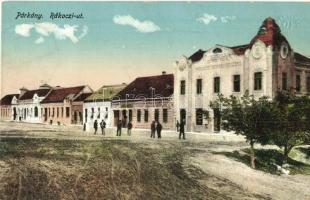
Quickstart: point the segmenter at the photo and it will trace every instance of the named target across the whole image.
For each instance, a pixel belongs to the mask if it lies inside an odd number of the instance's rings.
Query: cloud
[[[15,26],[15,33],[20,35],[24,37],[29,37],[30,35],[30,30],[33,29],[40,35],[42,39],[38,38],[35,42],[36,44],[44,42],[44,38],[41,36],[47,37],[53,34],[55,38],[59,40],[69,39],[74,43],[76,43],[83,37],[87,34],[88,30],[87,26],[84,26],[81,34],[77,37],[75,34],[77,31],[79,26],[77,25],[69,25],[65,24],[62,28],[56,24],[48,22],[41,22],[43,23],[27,24],[20,24]]]
[[[137,19],[136,19],[129,15],[125,16],[125,15],[122,16],[118,15],[113,17],[113,21],[115,24],[132,26],[133,27],[138,31],[144,33],[155,32],[160,30],[160,27],[155,24],[151,21],[145,20],[147,21],[140,21]]]
[[[39,44],[44,42],[45,41],[43,37],[42,36],[38,38],[35,42],[35,44]]]
[[[217,21],[217,17],[216,16],[205,13],[200,17],[196,19],[196,20],[205,24],[208,25],[209,23]]]
[[[32,24],[19,24],[21,25],[17,25],[16,24],[15,29],[16,34],[18,34],[25,37],[29,37],[30,35],[30,30],[35,26]]]
[[[223,23],[227,23],[236,19],[236,16],[224,16],[222,17],[221,18],[221,22]]]

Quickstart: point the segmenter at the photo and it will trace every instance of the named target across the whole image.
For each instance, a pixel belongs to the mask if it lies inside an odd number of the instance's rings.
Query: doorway
[[[221,119],[220,110],[217,108],[216,108],[212,111],[214,111],[214,130],[215,132],[219,132],[221,128],[220,125],[221,127]]]
[[[180,122],[182,122],[183,121],[185,125],[186,123],[186,110],[185,109],[181,109],[180,112]]]

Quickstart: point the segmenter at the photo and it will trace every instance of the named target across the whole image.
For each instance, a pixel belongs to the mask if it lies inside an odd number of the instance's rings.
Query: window
[[[200,107],[199,109],[196,109],[196,125],[203,125],[203,111]]]
[[[155,109],[154,117],[155,121],[159,121],[159,109]]]
[[[148,110],[144,110],[144,122],[148,122]]]
[[[310,77],[309,75],[306,79],[306,82],[307,92],[310,93]]]
[[[139,108],[137,111],[137,122],[141,122],[141,110]]]
[[[88,110],[86,108],[85,110],[85,122],[87,122],[87,120],[88,112],[87,114]]]
[[[214,77],[214,93],[220,93],[220,77]]]
[[[69,117],[70,115],[70,107],[66,107],[66,117]]]
[[[94,108],[91,108],[91,119],[95,118],[94,117]]]
[[[300,92],[301,90],[301,79],[300,75],[296,75],[296,92]]]
[[[262,72],[258,72],[254,73],[254,90],[261,90],[262,88]]]
[[[282,90],[287,90],[287,73],[283,72],[282,75]]]
[[[233,88],[234,92],[240,92],[240,75],[234,75],[233,78]]]
[[[180,93],[181,95],[185,95],[185,82],[186,84],[185,80],[182,80],[180,83]]]
[[[132,121],[132,110],[130,108],[129,113],[129,121]]]
[[[64,113],[64,108],[62,106],[61,111],[61,117],[63,117]]]
[[[202,79],[197,79],[196,84],[197,94],[201,94],[202,92]]]
[[[52,117],[56,116],[55,115],[55,108],[52,108]]]
[[[38,108],[36,106],[34,109],[34,116],[37,117],[38,117]]]
[[[48,115],[50,118],[50,108],[48,108]]]
[[[100,116],[100,107],[98,107],[98,113],[97,117],[99,120]]]
[[[59,116],[59,108],[58,106],[56,111],[57,119]]]
[[[163,122],[166,123],[168,122],[168,110],[167,109],[163,109]]]

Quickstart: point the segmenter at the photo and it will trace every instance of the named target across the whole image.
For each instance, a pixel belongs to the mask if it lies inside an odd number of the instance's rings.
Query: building
[[[159,121],[162,125],[164,129],[174,129],[174,121],[175,119],[173,109],[173,91],[174,81],[173,74],[166,74],[164,71],[162,75],[155,76],[141,77],[137,78],[122,90],[118,94],[113,97],[112,102],[113,115],[114,117],[113,123],[114,127],[120,119],[123,124],[125,128],[130,120],[133,124],[133,128],[138,128],[149,129],[152,121]]]
[[[275,20],[270,17],[264,20],[257,33],[250,42],[244,45],[229,47],[222,45],[217,45],[205,51],[199,50],[189,57],[184,56],[174,63],[175,86],[174,89],[174,104],[177,119],[185,120],[187,131],[195,131],[199,132],[208,131],[220,132],[220,114],[218,110],[212,110],[209,105],[211,101],[216,100],[219,93],[225,96],[233,95],[238,96],[243,95],[246,90],[255,97],[268,96],[273,99],[278,91],[282,91],[293,92],[299,94],[310,94],[310,59],[299,53],[295,52],[281,31]]]
[[[12,106],[16,107],[17,111],[17,116],[15,120],[33,123],[40,123],[41,109],[41,102],[48,94],[51,90],[51,86],[47,85],[48,84],[43,84],[37,89],[33,90],[29,90],[24,87],[20,89],[19,99],[13,99]]]
[[[15,106],[12,106],[12,101],[14,104],[14,100],[16,102],[19,96],[19,94],[9,94],[5,96],[1,99],[0,105],[1,109],[0,117],[1,115],[1,120],[7,120],[5,121],[12,120],[16,120],[17,118],[17,110]]]
[[[53,123],[69,125],[67,124],[82,124],[83,120],[83,114],[82,116],[83,108],[83,103],[86,98],[92,94],[93,90],[88,86],[78,86],[76,87],[69,87],[65,88],[59,87],[54,88],[51,91],[41,103],[42,108],[41,113],[41,122],[53,124]]]
[[[98,120],[98,123],[102,121],[103,119],[106,123],[106,127],[110,127],[114,124],[112,124],[113,118],[113,113],[111,103],[112,97],[122,90],[126,85],[124,82],[123,84],[113,85],[109,85],[103,86],[91,95],[84,100],[83,109],[83,124],[86,124],[86,130],[92,130],[94,122],[94,120]]]

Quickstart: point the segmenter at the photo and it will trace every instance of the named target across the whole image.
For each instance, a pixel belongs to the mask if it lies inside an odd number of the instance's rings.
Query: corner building
[[[258,32],[248,44],[238,46],[230,47],[222,45],[217,45],[207,50],[199,50],[189,57],[183,56],[174,63],[174,107],[177,120],[186,120],[186,131],[205,132],[220,132],[220,115],[218,110],[214,110],[210,108],[210,101],[216,100],[219,93],[229,97],[231,95],[242,96],[246,90],[257,98],[264,96],[268,96],[273,99],[278,91],[284,91],[296,93],[298,95],[305,95],[310,93],[310,59],[302,54],[295,52],[281,31],[275,20],[270,17],[265,19],[260,27]]]

